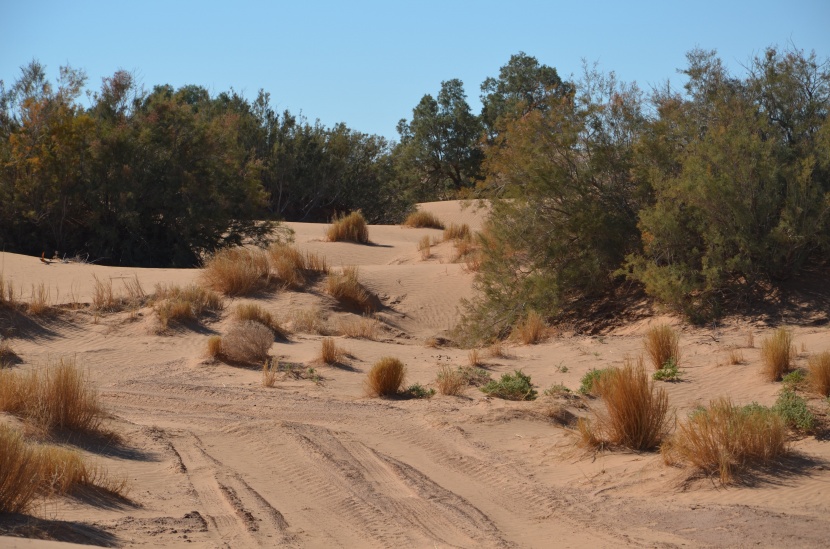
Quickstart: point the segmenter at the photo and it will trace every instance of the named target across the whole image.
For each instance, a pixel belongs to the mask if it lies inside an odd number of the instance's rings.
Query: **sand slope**
[[[207,336],[228,330],[228,311],[198,326],[184,327],[155,334],[151,309],[97,316],[83,307],[23,327],[10,342],[22,361],[15,369],[40,367],[51,357],[72,355],[87,368],[113,416],[111,426],[125,437],[124,446],[78,443],[86,456],[131,481],[130,502],[53,499],[42,502],[23,528],[18,519],[0,517],[0,529],[79,543],[132,547],[592,547],[825,546],[830,519],[830,445],[811,436],[793,442],[800,456],[794,467],[757,477],[751,485],[724,488],[708,480],[684,484],[685,471],[665,466],[658,454],[618,452],[591,455],[575,448],[573,435],[549,418],[550,397],[525,404],[486,398],[472,387],[462,398],[437,395],[429,400],[383,400],[364,397],[363,380],[375,359],[396,355],[408,365],[408,381],[431,385],[440,366],[467,364],[467,350],[426,346],[423,341],[442,334],[457,321],[460,300],[472,296],[473,274],[453,259],[451,243],[436,245],[430,258],[423,261],[416,244],[425,235],[440,237],[440,230],[370,227],[371,246],[324,242],[325,225],[291,224],[299,247],[325,254],[331,265],[358,265],[362,281],[381,298],[379,340],[335,339],[351,356],[342,368],[317,364],[321,334],[297,333],[271,347],[271,354],[302,368],[314,367],[322,380],[286,378],[270,389],[260,386],[260,371],[207,361],[202,356]],[[691,328],[668,316],[621,327],[600,336],[566,334],[535,346],[511,345],[507,357],[483,359],[493,378],[521,367],[541,390],[559,382],[575,390],[588,369],[618,365],[641,352],[642,335],[649,325],[669,320],[682,330],[684,382],[664,385],[680,418],[699,404],[726,394],[737,402],[772,404],[781,385],[764,382],[758,373],[760,339],[772,329],[735,322],[716,329]],[[56,303],[90,302],[95,281],[137,277],[149,292],[156,283],[188,284],[198,278],[197,270],[126,269],[74,264],[42,264],[39,259],[3,253],[2,273],[28,296],[32,284],[45,284]],[[339,319],[355,317],[317,289],[305,293],[285,291],[255,299],[281,318],[290,319],[293,311],[317,309],[333,328]],[[795,327],[800,366],[811,353],[830,349],[828,327]],[[447,221],[481,226],[481,215],[452,202],[421,205]],[[0,537],[0,546],[31,547],[40,543]],[[745,362],[727,366],[727,352],[739,348]],[[826,413],[827,404],[814,398],[810,405]],[[754,333],[755,346],[746,347],[747,332]]]

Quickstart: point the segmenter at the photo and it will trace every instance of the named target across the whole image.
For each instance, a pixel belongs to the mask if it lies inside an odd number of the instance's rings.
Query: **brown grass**
[[[328,332],[322,312],[316,308],[310,308],[312,309],[292,310],[290,314],[290,319],[293,331],[297,332],[314,333],[324,335]]]
[[[42,282],[38,285],[32,284],[31,297],[27,307],[28,313],[37,316],[47,315],[50,311],[50,289]]]
[[[596,445],[596,441],[641,451],[654,449],[667,434],[670,424],[668,397],[664,390],[655,386],[649,379],[640,358],[636,364],[627,362],[623,368],[611,370],[595,382],[596,391],[608,409],[604,415],[597,414],[594,422],[581,425],[580,430],[583,434],[583,442],[590,445]]]
[[[361,317],[347,317],[338,319],[336,325],[337,332],[344,336],[349,338],[373,340],[377,339],[380,326],[380,322],[377,319],[367,316]]]
[[[248,321],[255,321],[271,329],[275,334],[284,335],[284,331],[279,322],[272,314],[256,303],[239,303],[234,312],[234,316],[236,320],[241,322]]]
[[[206,346],[206,354],[208,358],[215,359],[220,358],[222,354],[222,337],[218,335],[213,335],[208,338]]]
[[[168,329],[170,322],[181,322],[197,319],[205,314],[221,311],[224,307],[221,297],[217,293],[195,285],[182,287],[174,285],[156,285],[153,306],[158,316],[162,329]]]
[[[497,340],[490,345],[487,350],[488,355],[492,358],[505,358],[509,357],[507,349],[504,344],[501,340]]]
[[[727,398],[711,401],[708,408],[696,411],[685,421],[680,423],[674,436],[666,442],[661,450],[667,464],[687,462],[705,474],[717,474],[723,484],[729,483],[736,472],[752,466],[770,464],[787,452],[787,431],[785,423],[780,416],[768,409],[759,406],[737,407]]]
[[[17,308],[18,304],[18,301],[15,294],[14,285],[10,280],[6,280],[2,272],[0,272],[0,307],[11,308]]]
[[[44,368],[21,373],[0,369],[0,410],[19,417],[45,432],[50,433],[64,430],[84,432],[99,432],[104,413],[97,392],[88,386],[87,379],[77,366],[74,358],[62,358],[56,363],[50,363]]]
[[[269,248],[268,255],[273,278],[286,288],[301,289],[306,283],[306,275],[319,272],[327,272],[328,268],[324,259],[315,254],[313,260],[309,260],[309,256],[302,253],[296,247],[283,244],[275,244]],[[313,262],[315,269],[309,269],[309,264]]]
[[[547,331],[547,326],[541,315],[534,311],[530,311],[525,318],[518,323],[513,329],[512,336],[527,345],[535,344],[541,341],[545,338]]]
[[[748,330],[746,338],[746,347],[749,348],[754,348],[754,335],[752,331]]]
[[[825,351],[819,354],[809,357],[808,362],[808,381],[810,386],[813,391],[823,396],[830,396],[830,351]]]
[[[345,241],[365,244],[369,242],[368,228],[363,214],[358,210],[342,216],[337,216],[333,219],[331,224],[326,233],[327,239],[332,242]]]
[[[7,339],[0,337],[0,369],[4,368],[11,364],[17,355],[16,355]]]
[[[444,224],[435,215],[430,212],[422,211],[416,211],[408,216],[402,226],[414,228],[425,228],[444,229]]]
[[[676,331],[667,325],[659,325],[651,328],[646,332],[643,345],[646,352],[655,370],[661,370],[670,360],[674,361],[675,365],[679,365],[680,358],[679,343],[679,336]]]
[[[264,360],[263,365],[261,383],[263,387],[270,388],[275,386],[279,372],[279,361]]]
[[[239,247],[221,249],[205,261],[200,277],[202,283],[208,288],[228,296],[244,296],[253,294],[267,289],[271,283],[270,267],[267,253],[263,250],[258,248],[254,249]]]
[[[477,349],[471,349],[468,353],[468,362],[471,367],[477,367],[483,364],[483,362],[480,351]]]
[[[321,343],[321,350],[319,358],[320,361],[326,364],[331,365],[337,364],[342,362],[345,356],[345,352],[337,346],[334,339],[330,337],[325,337]]]
[[[365,312],[370,312],[373,308],[371,295],[358,280],[359,268],[352,266],[343,266],[341,273],[330,273],[326,280],[326,291],[333,297],[339,301],[344,302],[357,307]]]
[[[457,396],[462,394],[466,391],[468,383],[466,378],[460,370],[443,365],[437,375],[436,382],[439,391],[442,395]]]
[[[425,236],[421,238],[418,244],[418,249],[421,253],[422,260],[427,260],[431,255],[431,240],[429,236]]]
[[[741,364],[745,361],[742,352],[737,349],[733,349],[729,351],[728,361],[730,365],[736,365]]]
[[[0,424],[0,513],[17,513],[26,511],[41,488],[41,483],[32,480],[38,478],[40,468],[33,447],[25,442],[20,434],[15,430],[6,425]]]
[[[221,341],[221,356],[235,362],[250,363],[259,363],[268,359],[268,352],[274,341],[274,335],[271,330],[258,322],[248,320],[234,324]]]
[[[102,281],[95,275],[93,275],[94,283],[92,301],[92,307],[95,311],[104,312],[113,312],[118,310],[120,305],[114,294],[112,280]]]
[[[384,357],[374,364],[368,374],[365,384],[367,394],[371,396],[385,397],[397,395],[404,381],[406,373],[406,367],[399,359],[391,357]]]
[[[788,373],[791,369],[791,364],[794,357],[793,342],[792,332],[782,327],[778,329],[771,335],[763,340],[761,344],[762,373],[768,381],[777,381],[781,380],[784,374]]]
[[[443,236],[443,241],[456,240],[463,240],[471,238],[471,233],[469,225],[465,224],[457,225],[459,224],[451,223],[448,227],[444,229]]]

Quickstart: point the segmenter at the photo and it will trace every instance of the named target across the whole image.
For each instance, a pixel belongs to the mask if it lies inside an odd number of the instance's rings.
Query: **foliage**
[[[808,409],[807,404],[805,399],[797,395],[793,390],[785,389],[779,395],[774,406],[772,407],[772,411],[781,417],[788,426],[795,429],[806,432],[812,432],[816,425],[816,419],[812,412]]]
[[[579,393],[585,395],[597,395],[596,385],[599,379],[612,370],[610,369],[590,369],[581,379],[580,384]]]
[[[512,373],[504,373],[499,381],[492,380],[479,389],[489,396],[510,400],[533,400],[537,397],[537,392],[532,385],[530,376],[524,374],[521,370],[517,370]]]
[[[408,397],[419,399],[428,399],[435,395],[435,389],[431,388],[427,389],[418,383],[415,383],[406,388],[404,392]]]
[[[681,381],[681,375],[677,363],[671,358],[666,361],[661,369],[655,371],[652,375],[652,379],[656,381]]]
[[[268,353],[271,346],[274,342],[274,334],[271,329],[256,321],[249,320],[235,323],[221,339],[221,356],[231,361],[256,364],[268,360]]]

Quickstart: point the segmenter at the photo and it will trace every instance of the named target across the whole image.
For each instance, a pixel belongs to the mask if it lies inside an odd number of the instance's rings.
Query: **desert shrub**
[[[679,336],[669,325],[660,325],[650,328],[647,332],[644,339],[644,348],[655,370],[660,370],[671,360],[676,368],[680,361],[679,342]]]
[[[809,357],[808,362],[808,381],[812,390],[823,396],[830,396],[830,351],[824,351],[823,353]]]
[[[383,357],[373,365],[368,374],[365,385],[367,393],[372,396],[385,397],[397,395],[404,381],[406,374],[406,367],[399,359],[391,357]]]
[[[332,224],[328,229],[326,234],[329,241],[333,242],[344,241],[365,244],[369,242],[368,228],[363,214],[359,211],[354,211],[347,215],[337,216],[332,220]]]
[[[279,322],[272,314],[256,303],[239,303],[234,312],[234,316],[236,320],[241,322],[246,321],[253,321],[258,322],[269,328],[276,334],[282,335],[284,332],[281,327]]]
[[[201,275],[201,282],[210,289],[228,296],[246,296],[267,289],[271,283],[270,267],[267,254],[261,249],[255,248],[234,247],[220,250],[211,256],[205,261]]]
[[[416,211],[409,215],[404,222],[403,225],[407,227],[418,228],[425,228],[444,229],[444,224],[435,215],[430,212],[422,211]]]
[[[468,384],[461,370],[452,368],[443,364],[436,377],[436,384],[440,393],[443,395],[455,396],[463,394]]]
[[[208,338],[206,346],[206,353],[207,357],[213,359],[220,358],[222,354],[222,337],[217,335],[213,335]]]
[[[545,336],[547,332],[547,326],[542,316],[534,311],[530,311],[524,318],[517,323],[513,330],[513,336],[526,345],[535,344],[541,341]]]
[[[786,389],[790,390],[794,390],[801,387],[804,383],[806,377],[803,371],[799,370],[794,370],[786,374],[782,378],[782,384]]]
[[[252,363],[258,363],[267,359],[269,350],[274,341],[274,335],[271,330],[258,322],[248,320],[243,322],[235,323],[222,338],[221,353],[223,357],[235,362]]]
[[[466,224],[459,225],[452,222],[448,227],[444,229],[443,236],[443,241],[471,239],[471,234],[470,227]]]
[[[366,312],[372,311],[373,307],[372,295],[365,289],[358,279],[359,271],[357,267],[350,266],[348,267],[343,267],[341,273],[330,273],[326,280],[326,290],[333,297],[339,301],[348,303]]]
[[[422,237],[418,244],[418,249],[421,253],[422,260],[427,260],[431,255],[431,241],[429,235],[424,235],[426,236]]]
[[[590,369],[581,379],[579,393],[585,395],[597,395],[597,383],[600,378],[611,371],[613,369]]]
[[[56,363],[49,363],[44,368],[21,373],[0,369],[0,411],[7,412],[21,418],[46,432],[52,432],[64,430],[84,432],[92,432],[99,431],[104,412],[99,402],[98,393],[90,387],[85,376],[76,365],[75,359],[63,358]]]
[[[710,402],[709,408],[700,408],[678,425],[676,433],[661,448],[666,463],[687,462],[705,474],[717,474],[723,484],[731,482],[736,472],[742,471],[754,466],[770,464],[788,451],[786,441],[787,434],[785,423],[779,415],[766,407],[755,405],[742,407],[734,405],[727,397]]]
[[[468,366],[463,367],[459,367],[459,371],[468,385],[475,386],[480,386],[485,385],[492,380],[490,373],[485,369]]]
[[[428,389],[424,387],[419,383],[415,383],[406,388],[404,392],[405,395],[411,398],[422,399],[428,399],[435,395],[435,389],[430,388]]]
[[[761,346],[762,372],[766,379],[770,381],[778,381],[782,379],[783,375],[790,371],[793,354],[793,341],[792,332],[782,327],[778,329],[771,335],[763,340]]]
[[[652,375],[652,379],[656,381],[681,381],[681,376],[678,367],[673,358],[669,358],[664,364],[662,368],[655,371]]]
[[[342,362],[345,352],[337,346],[334,339],[330,337],[327,337],[322,340],[319,360],[326,364],[333,365]]]
[[[608,444],[625,447],[640,451],[654,449],[667,434],[670,424],[668,398],[664,390],[657,387],[648,379],[640,359],[636,364],[629,362],[622,368],[611,370],[599,377],[594,383],[595,389],[606,406],[606,414],[596,413],[594,422],[583,424],[584,431],[592,433],[590,440],[598,440]]]
[[[161,323],[162,329],[166,329],[171,322],[181,322],[197,319],[207,313],[214,313],[222,310],[224,305],[220,296],[212,291],[193,284],[188,286],[182,287],[175,285],[156,285],[155,290],[153,307]]]
[[[784,389],[779,395],[774,406],[772,407],[772,411],[780,416],[789,427],[806,432],[812,432],[816,425],[816,418],[808,408],[806,400],[798,395],[792,390]]]
[[[350,316],[337,319],[336,328],[338,333],[348,338],[373,340],[377,340],[380,326],[380,322],[376,319],[368,316],[356,317]]]
[[[531,377],[519,370],[517,370],[512,373],[504,373],[499,381],[493,380],[479,389],[489,396],[510,400],[534,400],[538,394],[531,384]]]

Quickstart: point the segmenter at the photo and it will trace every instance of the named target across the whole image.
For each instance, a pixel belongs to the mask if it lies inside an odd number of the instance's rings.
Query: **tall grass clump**
[[[234,317],[238,322],[251,321],[257,322],[269,328],[276,334],[283,335],[284,331],[276,317],[259,305],[255,303],[239,303],[234,311]]]
[[[647,331],[644,340],[644,348],[655,370],[660,370],[671,361],[675,366],[679,365],[680,358],[679,343],[679,334],[668,325],[660,325],[651,328]]]
[[[337,346],[334,339],[330,337],[324,337],[321,343],[320,361],[329,365],[333,365],[342,362],[345,352]]]
[[[340,273],[330,273],[326,280],[326,291],[333,297],[339,301],[347,303],[367,312],[373,310],[372,298],[371,294],[365,289],[358,279],[359,271],[357,267],[351,266],[344,266]]]
[[[406,367],[399,359],[392,357],[384,357],[374,364],[368,373],[365,385],[367,394],[371,396],[384,397],[395,396],[400,390],[406,375]]]
[[[610,370],[599,376],[594,383],[596,390],[606,407],[606,412],[602,414],[597,413],[594,422],[589,423],[582,419],[581,429],[584,443],[594,445],[600,443],[621,446],[640,451],[650,450],[658,446],[667,433],[670,426],[668,396],[664,390],[655,386],[645,373],[641,359],[635,364],[628,361],[623,368]]]
[[[28,314],[39,316],[45,315],[51,311],[50,304],[50,290],[42,281],[39,285],[32,284],[31,297],[27,307]]]
[[[679,424],[676,433],[660,448],[666,463],[688,463],[704,474],[717,475],[723,484],[729,484],[733,479],[735,474],[755,466],[763,466],[772,463],[788,451],[786,440],[787,434],[786,424],[780,416],[768,408],[758,405],[736,406],[727,397],[711,401],[709,407],[695,411],[684,421]]]
[[[813,391],[823,396],[830,396],[830,351],[825,351],[820,354],[809,357],[808,362],[808,374],[807,378],[810,386]]]
[[[26,511],[41,488],[41,484],[36,481],[41,470],[36,456],[33,447],[25,442],[22,436],[15,430],[6,425],[0,424],[0,513],[18,513]]]
[[[435,215],[430,212],[422,211],[416,211],[408,216],[402,226],[414,228],[425,228],[444,229],[444,224]]]
[[[328,274],[329,268],[325,257],[317,253],[302,252],[294,246],[279,243],[271,246],[268,250],[268,256],[273,280],[288,288],[299,289],[306,285],[309,278],[324,274]]]
[[[240,247],[220,249],[205,261],[201,274],[201,282],[208,288],[225,295],[233,297],[250,295],[267,289],[271,283],[270,267],[268,257],[264,250],[257,248],[253,249]]]
[[[332,242],[344,241],[365,244],[369,242],[368,228],[363,214],[359,210],[351,212],[347,215],[337,216],[333,219],[331,224],[326,233],[327,239]]]
[[[469,225],[465,224],[458,225],[452,222],[448,227],[444,229],[443,238],[445,241],[456,240],[465,240],[471,238],[471,233]]]
[[[782,327],[778,329],[771,335],[763,339],[761,346],[762,373],[767,380],[772,381],[778,381],[782,379],[783,375],[790,371],[794,353],[792,332]]]
[[[444,364],[439,371],[436,378],[436,384],[441,395],[457,396],[464,393],[468,384],[463,372],[459,369],[454,369]]]
[[[159,319],[162,329],[168,329],[170,322],[183,322],[189,320],[195,320],[208,313],[215,313],[221,311],[224,307],[223,301],[217,293],[194,284],[183,287],[172,285],[160,285],[155,286],[154,302],[153,307]]]
[[[431,241],[430,236],[426,235],[421,238],[418,244],[418,250],[420,251],[422,260],[427,260],[431,255]]]
[[[519,321],[513,329],[512,334],[514,338],[527,345],[535,344],[543,340],[547,333],[547,326],[542,316],[535,311],[531,310],[523,319]]]
[[[250,363],[259,363],[268,359],[268,353],[274,341],[274,334],[271,329],[256,321],[247,320],[242,322],[235,323],[221,339],[221,356],[235,362]]]
[[[0,370],[0,411],[6,412],[18,417],[47,433],[51,433],[65,430],[83,432],[99,432],[104,413],[97,392],[90,387],[86,377],[77,366],[74,358],[62,358],[56,363],[49,363],[43,368],[20,373],[7,370]]]

